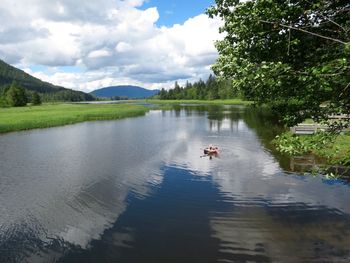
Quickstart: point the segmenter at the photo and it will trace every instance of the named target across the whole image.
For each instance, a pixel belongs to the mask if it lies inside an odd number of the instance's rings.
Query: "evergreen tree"
[[[192,83],[186,82],[185,87],[181,87],[176,81],[174,87],[174,88],[167,91],[163,88],[158,95],[160,99],[164,100],[171,99],[192,99],[203,100],[207,99],[212,100],[221,98],[222,99],[238,98],[239,92],[235,91],[232,85],[232,80],[220,80],[216,78],[212,75],[210,75],[207,81],[200,80],[197,82]]]
[[[34,92],[32,96],[32,104],[35,105],[40,105],[42,102],[40,96],[37,92]]]
[[[207,93],[207,99],[214,100],[219,98],[219,95],[218,82],[213,75],[210,75],[206,83]]]
[[[166,90],[163,88],[162,88],[159,94],[159,98],[162,100],[168,99],[167,98],[168,96]]]
[[[21,106],[26,106],[26,105],[28,101],[25,91],[22,87],[18,86],[16,82],[13,82],[10,87],[7,91],[6,94],[6,98],[9,105],[10,106],[16,107]]]

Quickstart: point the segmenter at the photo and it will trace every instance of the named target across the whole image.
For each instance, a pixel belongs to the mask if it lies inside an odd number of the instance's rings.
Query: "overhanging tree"
[[[215,43],[220,55],[213,67],[215,74],[220,77],[234,79],[235,88],[243,93],[246,98],[253,100],[259,104],[267,104],[282,116],[283,120],[289,125],[294,125],[308,118],[312,118],[317,121],[326,121],[330,114],[339,113],[350,114],[350,9],[349,1],[340,0],[260,0],[241,2],[237,0],[216,0],[216,5],[208,9],[209,16],[220,16],[224,23],[220,31],[225,34],[224,39]],[[337,129],[341,126],[338,122]]]

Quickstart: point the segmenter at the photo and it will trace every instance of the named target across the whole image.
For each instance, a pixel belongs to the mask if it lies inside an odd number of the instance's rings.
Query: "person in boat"
[[[218,147],[211,145],[208,146],[208,147],[204,149],[204,154],[210,154],[208,155],[213,154],[218,154],[219,152],[219,151]]]

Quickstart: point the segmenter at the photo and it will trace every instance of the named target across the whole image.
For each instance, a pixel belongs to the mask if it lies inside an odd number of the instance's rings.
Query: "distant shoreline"
[[[148,103],[161,104],[197,104],[216,105],[251,105],[253,102],[240,99],[236,99],[218,100],[169,100],[151,99],[140,100]]]

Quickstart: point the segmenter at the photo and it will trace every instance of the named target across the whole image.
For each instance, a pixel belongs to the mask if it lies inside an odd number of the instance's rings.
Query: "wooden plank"
[[[292,133],[302,135],[310,135],[315,133],[320,130],[327,130],[328,128],[328,127],[324,125],[314,124],[300,124],[295,126],[290,129]]]
[[[344,120],[348,120],[350,119],[350,115],[342,114],[332,114],[334,115],[329,115],[328,118],[331,119]]]

